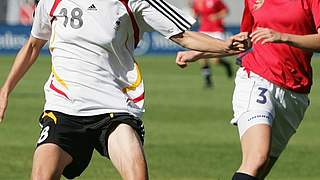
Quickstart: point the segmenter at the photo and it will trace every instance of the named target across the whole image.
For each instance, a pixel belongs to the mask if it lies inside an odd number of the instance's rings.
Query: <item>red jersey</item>
[[[312,77],[311,58],[313,54],[312,52],[293,47],[283,43],[270,43],[263,45],[260,42],[253,44],[253,50],[243,57],[242,64],[245,68],[280,86],[293,91],[301,93],[309,93],[312,85]],[[245,0],[245,7],[241,27],[241,32],[253,32],[257,27],[270,28],[278,32],[301,35],[316,34],[317,30],[320,26],[320,0]]]
[[[206,32],[224,32],[224,30],[223,19],[219,19],[215,20],[210,19],[210,15],[213,15],[223,10],[228,10],[226,5],[220,0],[194,0],[193,7],[194,13],[199,17],[200,23],[199,31]]]

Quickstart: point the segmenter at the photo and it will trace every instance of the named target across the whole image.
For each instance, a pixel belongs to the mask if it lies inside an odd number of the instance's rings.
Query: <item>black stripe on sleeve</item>
[[[157,10],[171,21],[182,31],[184,31],[190,28],[182,22],[176,17],[178,16],[176,16],[170,12],[162,5],[159,2],[151,0],[146,0],[149,4]],[[174,11],[176,14],[178,13]],[[190,24],[189,22],[188,24]]]
[[[181,15],[176,11],[169,5],[163,0],[159,0],[173,12],[182,20],[191,27],[193,25],[188,21]]]

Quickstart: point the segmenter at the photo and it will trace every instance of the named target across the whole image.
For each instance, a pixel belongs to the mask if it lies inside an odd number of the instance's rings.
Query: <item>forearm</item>
[[[194,55],[194,60],[204,59],[217,58],[225,57],[227,56],[239,54],[237,53],[239,52],[235,53],[227,52],[223,53],[222,51],[222,53],[218,53],[204,52],[196,51],[192,51]]]
[[[39,54],[40,50],[42,46],[40,46],[34,43],[30,42],[30,38],[21,49],[17,55],[11,69],[5,82],[2,88],[2,92],[7,94],[8,95],[14,88],[18,82],[23,76],[35,61]]]
[[[292,46],[306,50],[313,51],[320,51],[320,29],[319,29],[317,34],[301,35],[282,33],[278,32],[272,29],[268,28],[257,27],[255,31],[250,34],[251,40],[254,44],[260,42],[261,44],[270,43],[285,43],[291,46]]]
[[[319,52],[320,50],[320,34],[304,35],[283,34],[281,34],[281,35],[281,41],[289,45],[299,48],[307,50]]]
[[[186,48],[193,50],[206,52],[217,53],[227,53],[229,49],[228,44],[224,41],[217,39],[211,37],[207,35],[201,33],[189,31],[180,34],[172,37],[171,40]]]

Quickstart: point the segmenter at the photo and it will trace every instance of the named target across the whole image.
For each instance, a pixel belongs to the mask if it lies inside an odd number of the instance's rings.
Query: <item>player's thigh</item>
[[[138,134],[132,127],[127,124],[122,123],[117,126],[113,132],[109,135],[108,142],[109,156],[113,164],[120,174],[123,179],[135,179],[144,180],[148,179],[147,165],[145,159],[143,150],[142,143]]]
[[[33,160],[32,175],[32,179],[59,179],[65,167],[72,162],[72,157],[66,152],[61,148],[58,145],[50,143],[46,143],[48,144],[43,144],[38,147],[37,148],[34,154]]]
[[[126,162],[130,161],[134,161],[144,163],[144,157],[143,146],[139,136],[135,130],[130,126],[127,124],[122,124],[119,124],[109,136],[107,141],[108,143],[108,150],[111,161],[117,166],[117,165],[122,166],[126,164]]]
[[[237,74],[236,85],[233,98],[234,118],[232,122],[237,124],[242,148],[243,160],[241,168],[252,171],[251,174],[256,174],[258,169],[262,167],[267,160],[271,145],[272,127],[274,116],[273,94],[274,90],[273,85],[268,81],[253,73],[248,74],[244,69],[240,69]]]
[[[53,149],[51,153],[59,155],[58,157],[63,156],[64,159],[68,160],[68,166],[63,166],[63,170],[62,174],[69,179],[75,178],[81,174],[89,164],[92,154],[93,150],[93,146],[90,141],[90,136],[85,125],[81,123],[83,120],[81,117],[73,116],[54,111],[46,111],[41,115],[40,122],[42,129],[37,144],[37,148],[36,152],[40,151],[40,155],[44,154],[50,156],[51,154],[47,153],[43,148],[49,146],[46,144],[54,144],[55,149]],[[72,157],[70,163],[69,160],[70,158],[65,157]],[[44,161],[40,161],[41,165]]]
[[[272,126],[274,115],[273,94],[274,89],[272,84],[266,80],[252,73],[251,72],[249,77],[248,73],[242,68],[240,68],[237,73],[235,82],[236,84],[233,96],[233,101],[232,101],[234,113],[234,117],[231,122],[232,123],[238,126],[240,138],[245,134],[248,129],[254,126],[261,124]]]
[[[271,142],[271,126],[267,124],[258,124],[251,127],[245,132],[241,138],[241,144],[243,157],[244,161],[254,161],[262,163],[266,161],[267,160]]]

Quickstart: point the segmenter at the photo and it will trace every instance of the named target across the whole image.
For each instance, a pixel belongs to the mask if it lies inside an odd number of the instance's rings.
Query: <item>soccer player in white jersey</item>
[[[187,31],[195,20],[163,0],[75,0],[41,0],[37,6],[30,38],[25,44],[18,54],[11,70],[4,84],[0,90],[0,122],[3,118],[9,95],[19,81],[34,62],[38,56],[41,48],[48,42],[52,58],[52,72],[44,88],[46,100],[43,113],[40,118],[40,123],[42,128],[33,160],[32,179],[51,180],[60,179],[62,174],[69,179],[79,176],[89,164],[94,148],[101,154],[109,158],[123,179],[140,180],[148,179],[147,166],[143,150],[144,127],[140,118],[143,112],[144,94],[143,82],[138,65],[133,56],[133,52],[144,32],[156,30],[166,37],[185,47],[202,51],[209,51],[221,56],[236,54],[243,50],[242,36],[235,36],[224,42],[199,33]]]

